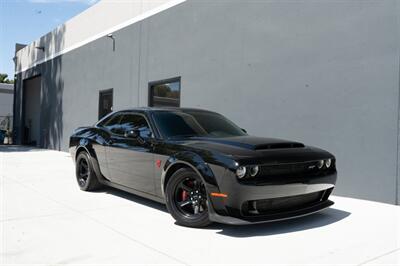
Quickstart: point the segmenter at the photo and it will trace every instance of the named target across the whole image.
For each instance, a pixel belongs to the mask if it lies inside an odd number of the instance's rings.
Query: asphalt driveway
[[[231,226],[216,224],[206,229],[194,229],[177,226],[163,205],[113,189],[105,189],[94,193],[80,191],[74,178],[74,166],[68,153],[14,146],[0,146],[0,198],[1,202],[0,217],[1,229],[0,264],[7,264],[116,264],[120,263],[131,264],[272,264],[349,264],[353,265],[400,264],[400,207],[392,205],[341,197],[332,197],[336,204],[331,208],[317,214],[289,221],[247,226]]]

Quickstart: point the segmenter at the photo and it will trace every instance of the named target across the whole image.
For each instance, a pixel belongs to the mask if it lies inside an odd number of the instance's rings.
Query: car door
[[[154,160],[153,147],[149,140],[152,135],[152,132],[148,122],[143,114],[137,113],[125,113],[122,118],[118,127],[113,127],[111,138],[106,150],[107,150],[108,169],[113,182],[125,186],[147,193],[154,194]],[[125,137],[124,133],[131,130],[139,130],[139,137],[135,138]]]
[[[111,132],[118,128],[123,115],[116,113],[106,118],[100,122],[96,125],[97,131],[96,140],[93,144],[93,148],[96,153],[97,160],[99,164],[101,174],[109,180],[113,181],[108,168],[108,164],[106,156],[107,145],[109,144],[111,137]]]

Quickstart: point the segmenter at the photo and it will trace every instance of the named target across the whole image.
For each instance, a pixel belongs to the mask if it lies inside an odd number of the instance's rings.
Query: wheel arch
[[[85,152],[88,153],[88,154],[91,158],[91,155],[87,148],[84,146],[78,146],[75,153],[75,157],[74,159],[76,160],[78,156],[81,152]]]
[[[183,152],[170,157],[169,157],[164,165],[162,172],[161,181],[161,185],[162,195],[165,196],[165,189],[168,182],[174,173],[180,169],[185,168],[191,169],[198,174],[205,184],[208,190],[214,191],[219,189],[214,175],[211,169],[207,163],[200,156],[195,153],[191,152]]]
[[[79,153],[83,151],[87,152],[91,160],[93,157],[94,159],[98,159],[97,158],[95,151],[92,146],[92,140],[85,138],[81,138],[79,141],[79,142],[75,149],[75,159],[76,159]]]
[[[101,173],[100,168],[98,162],[96,153],[92,146],[91,140],[82,138],[83,139],[80,139],[79,143],[76,147],[74,157],[75,163],[78,156],[81,152],[85,152],[89,155],[89,159],[100,182],[102,182],[104,178]]]
[[[194,170],[201,178],[201,176],[195,168],[189,164],[185,162],[180,161],[176,161],[169,166],[163,175],[162,182],[162,192],[163,196],[165,196],[165,192],[166,186],[172,175],[177,171],[184,168],[188,168]]]

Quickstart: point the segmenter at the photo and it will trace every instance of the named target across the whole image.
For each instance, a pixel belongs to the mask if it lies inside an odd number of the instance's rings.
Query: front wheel
[[[178,224],[190,227],[204,227],[210,224],[208,212],[208,206],[206,189],[201,177],[192,170],[187,168],[182,168],[175,172],[171,177],[167,184],[165,192],[167,208]]]
[[[101,187],[101,185],[98,180],[95,172],[94,172],[92,164],[87,153],[85,152],[80,152],[77,157],[76,162],[76,176],[78,184],[81,190],[88,191],[92,191],[97,189]]]

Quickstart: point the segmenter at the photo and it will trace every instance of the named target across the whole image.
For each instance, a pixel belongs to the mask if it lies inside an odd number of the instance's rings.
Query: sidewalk
[[[341,197],[331,197],[336,204],[323,212],[306,217],[288,221],[247,226],[230,226],[217,224],[205,229],[197,229],[187,228],[176,225],[164,206],[148,200],[113,189],[105,189],[96,193],[80,191],[74,177],[74,166],[68,153],[14,146],[10,147],[0,146],[0,198],[1,202],[0,217],[0,264],[119,264],[224,264],[329,264],[374,265],[379,264],[400,265],[400,207],[392,205]]]

